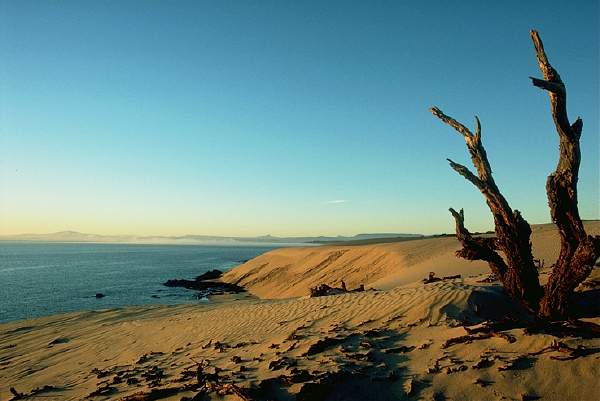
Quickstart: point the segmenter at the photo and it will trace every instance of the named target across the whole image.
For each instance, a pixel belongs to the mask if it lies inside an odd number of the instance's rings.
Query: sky
[[[546,176],[556,167],[558,144],[546,93],[532,86],[528,76],[540,76],[529,34],[531,27],[539,30],[550,59],[567,85],[569,115],[584,121],[579,192],[580,214],[587,219],[599,219],[599,10],[598,1],[372,1],[56,1],[0,0],[0,234],[41,233],[70,230],[101,234],[170,235],[199,234],[226,235],[349,235],[368,232],[437,233],[454,231],[448,207],[465,208],[466,226],[473,231],[493,229],[492,218],[479,191],[448,167],[446,158],[471,166],[463,139],[427,111],[432,104],[471,127],[476,114],[482,121],[482,135],[497,183],[513,208],[519,209],[530,223],[550,222],[545,191]]]

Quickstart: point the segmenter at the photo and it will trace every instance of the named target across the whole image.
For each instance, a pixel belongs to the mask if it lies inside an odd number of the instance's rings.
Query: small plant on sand
[[[560,236],[560,253],[546,285],[542,286],[539,281],[537,268],[532,253],[530,226],[518,210],[513,210],[496,185],[481,138],[481,125],[479,119],[475,117],[475,133],[471,132],[467,127],[445,114],[435,106],[429,109],[434,115],[460,133],[464,138],[477,174],[473,173],[466,167],[448,159],[451,167],[478,188],[485,198],[494,218],[496,238],[475,237],[464,227],[464,211],[450,210],[456,222],[456,234],[463,247],[456,255],[469,260],[482,260],[488,263],[493,273],[502,283],[508,294],[522,303],[532,312],[543,318],[565,318],[569,313],[569,301],[575,288],[587,278],[600,254],[600,236],[587,235],[578,212],[577,199],[577,185],[581,154],[579,142],[584,122],[578,117],[572,125],[568,118],[566,104],[566,88],[559,74],[550,64],[537,31],[530,31],[543,79],[531,78],[533,85],[547,91],[549,95],[552,115],[559,138],[559,160],[555,171],[548,176],[546,190],[553,222],[557,225]]]

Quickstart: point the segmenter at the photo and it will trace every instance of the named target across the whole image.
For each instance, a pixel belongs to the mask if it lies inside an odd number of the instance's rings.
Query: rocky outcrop
[[[170,279],[162,284],[168,287],[180,287],[192,290],[198,291],[198,296],[199,298],[211,295],[218,295],[228,293],[236,293],[245,292],[244,288],[235,284],[218,281],[214,281],[222,276],[222,272],[216,269],[214,269],[197,276],[194,280],[180,279]]]

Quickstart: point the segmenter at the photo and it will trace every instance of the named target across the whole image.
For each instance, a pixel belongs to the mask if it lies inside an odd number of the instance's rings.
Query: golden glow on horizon
[[[193,235],[238,236],[257,236],[270,234],[276,236],[316,236],[321,235],[332,236],[341,235],[350,236],[361,233],[421,233],[428,234],[441,232],[433,222],[423,222],[400,219],[404,224],[387,221],[376,221],[364,219],[356,215],[352,218],[332,213],[309,219],[291,216],[264,215],[262,219],[255,216],[245,216],[240,215],[212,217],[188,216],[184,214],[154,215],[151,220],[140,214],[129,214],[108,212],[91,214],[81,211],[67,216],[48,213],[41,213],[37,215],[15,213],[8,215],[0,212],[0,235],[35,234],[44,234],[70,230],[83,233],[105,235],[129,235],[146,236],[155,235],[170,236]],[[453,230],[450,221],[446,232]]]

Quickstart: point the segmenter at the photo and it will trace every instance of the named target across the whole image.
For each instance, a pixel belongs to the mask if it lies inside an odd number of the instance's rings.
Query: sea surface
[[[169,279],[178,278],[192,279],[203,272],[213,269],[226,270],[281,245],[240,246],[166,245],[15,242],[0,242],[0,322],[5,322],[66,312],[101,309],[137,305],[195,303],[208,301],[198,299],[194,291],[178,288],[165,287],[161,284]],[[96,292],[105,294],[104,298],[95,298]]]

